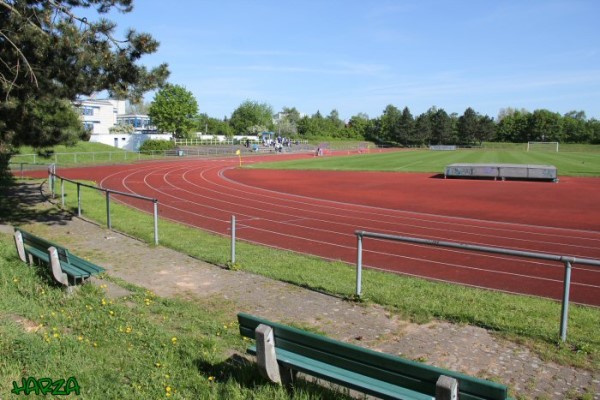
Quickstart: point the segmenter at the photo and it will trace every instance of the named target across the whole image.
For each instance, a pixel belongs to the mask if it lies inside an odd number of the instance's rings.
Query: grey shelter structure
[[[535,180],[545,180],[558,182],[557,170],[555,166],[547,165],[506,164],[498,164],[492,163],[488,164],[468,163],[456,163],[445,166],[444,178],[450,177],[457,178],[492,178],[495,180],[499,179],[503,180],[510,179]]]

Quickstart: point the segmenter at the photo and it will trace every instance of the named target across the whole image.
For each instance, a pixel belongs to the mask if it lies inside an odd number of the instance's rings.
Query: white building
[[[101,143],[130,151],[138,151],[143,143],[147,140],[172,140],[172,134],[150,134],[136,133],[132,134],[124,133],[114,133],[112,134],[92,134],[90,138],[90,142],[94,142]]]
[[[110,99],[104,100],[86,99],[75,102],[75,107],[79,109],[84,127],[91,132],[90,142],[98,142],[131,151],[137,151],[143,142],[149,139],[160,140],[171,140],[172,136],[169,134],[165,135],[148,132],[156,130],[151,124],[150,119],[147,115],[133,114],[126,114],[126,102],[122,100],[114,100]],[[135,130],[134,134],[124,133],[111,133],[111,128],[118,124],[128,124],[133,126]]]
[[[117,116],[120,114],[125,114],[125,101],[119,100],[106,100],[86,99],[75,102],[75,106],[79,109],[84,126],[87,129],[93,134],[108,134],[110,128],[114,126],[117,122]]]

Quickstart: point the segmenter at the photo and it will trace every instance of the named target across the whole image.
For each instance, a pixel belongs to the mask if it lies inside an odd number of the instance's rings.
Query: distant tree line
[[[497,120],[487,115],[482,115],[469,106],[461,115],[454,113],[448,114],[443,108],[431,107],[425,112],[415,117],[407,106],[401,110],[393,105],[388,105],[380,116],[374,119],[361,112],[344,122],[335,108],[327,116],[318,111],[311,116],[303,115],[294,107],[285,107],[275,116],[272,107],[268,104],[247,100],[234,110],[230,117],[222,120],[197,113],[197,104],[191,92],[179,86],[167,85],[157,93],[148,113],[161,131],[173,132],[176,137],[192,137],[197,131],[214,135],[258,134],[267,131],[286,137],[312,140],[317,139],[337,139],[366,140],[393,145],[416,147],[430,145],[479,145],[485,141],[511,142],[520,143],[531,141],[555,141],[563,143],[600,143],[600,121],[587,118],[584,111],[572,111],[563,115],[542,109],[531,112],[521,109],[506,108],[500,110]]]
[[[567,143],[600,143],[600,121],[595,119],[587,119],[583,111],[573,111],[562,115],[544,109],[531,112],[509,108],[501,109],[497,120],[487,115],[481,115],[469,106],[461,116],[455,113],[449,114],[443,109],[434,107],[415,117],[406,106],[401,110],[392,105],[388,105],[381,116],[373,119],[362,113],[354,116],[346,123],[340,120],[336,110],[324,117],[319,113],[301,118],[297,123],[297,135],[307,138],[325,137],[367,140],[405,146],[420,146],[434,144],[465,145],[478,145],[485,141],[512,142],[545,141],[555,141]]]
[[[372,119],[362,112],[344,122],[335,108],[327,116],[318,111],[311,116],[303,115],[294,107],[285,107],[276,116],[269,104],[247,100],[234,110],[230,117],[222,120],[197,113],[198,107],[192,93],[180,86],[166,85],[157,94],[149,109],[150,116],[161,131],[174,133],[179,138],[194,136],[196,132],[215,135],[257,134],[267,131],[285,137],[313,140],[318,139],[337,139],[366,140],[393,145],[416,147],[430,145],[479,145],[485,141],[511,142],[546,141],[556,141],[564,143],[600,143],[600,121],[587,118],[583,111],[572,111],[562,115],[543,109],[532,111],[509,108],[501,109],[497,120],[487,115],[482,115],[469,106],[461,115],[454,113],[448,114],[443,108],[431,107],[425,112],[415,117],[407,106],[401,110],[393,105],[387,105],[381,116]]]

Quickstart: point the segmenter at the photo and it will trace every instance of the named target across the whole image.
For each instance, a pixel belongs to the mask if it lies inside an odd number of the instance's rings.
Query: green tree
[[[0,0],[0,161],[6,163],[14,146],[25,145],[44,147],[62,143],[71,143],[85,137],[86,133],[69,103],[79,96],[107,90],[113,97],[139,99],[143,93],[161,85],[169,75],[165,63],[149,71],[137,63],[142,56],[157,51],[158,43],[150,35],[129,30],[124,40],[114,37],[115,24],[105,18],[94,22],[78,16],[75,11],[85,8],[94,8],[101,15],[115,8],[125,13],[132,11],[132,0],[72,0],[65,2],[38,0]]]
[[[530,113],[524,109],[519,110],[511,108],[504,109],[501,109],[498,116],[498,121],[496,129],[496,135],[497,141],[517,143],[524,143],[528,141],[527,137],[527,133],[529,122],[529,117]]]
[[[427,111],[431,125],[431,140],[432,144],[452,144],[453,140],[452,122],[451,118],[444,109],[438,109],[434,106]]]
[[[563,142],[562,119],[559,113],[554,113],[544,109],[536,110],[529,116],[529,121],[527,133],[527,141],[556,141]]]
[[[276,123],[274,128],[278,135],[285,137],[292,137],[296,136],[298,132],[296,123],[292,122],[287,118],[283,118]]]
[[[191,134],[196,126],[196,119],[198,111],[198,107],[197,102],[192,93],[183,87],[178,85],[167,84],[161,90],[157,92],[150,106],[148,115],[160,131],[173,133],[176,138],[180,138],[191,137]]]
[[[469,144],[473,143],[476,139],[480,126],[479,127],[480,116],[470,107],[465,110],[462,116],[459,117],[457,125],[459,142],[462,144]]]
[[[213,118],[204,113],[199,115],[196,120],[196,130],[205,134],[210,135],[218,135],[233,136],[233,130],[227,121],[216,119],[218,118]]]
[[[415,144],[422,145],[428,144],[431,140],[432,131],[432,127],[430,117],[430,115],[426,113],[423,113],[416,118],[415,123],[415,134],[414,136],[415,140]]]
[[[298,129],[297,125],[301,117],[299,111],[294,107],[290,108],[288,107],[284,107],[281,113],[282,117],[277,121],[274,127],[275,130],[279,135],[287,137],[295,137],[298,133]]]
[[[285,115],[285,119],[289,121],[289,122],[293,124],[297,124],[297,123],[301,118],[300,112],[294,107],[288,108],[290,107],[283,107],[282,111]]]
[[[590,119],[587,123],[588,128],[590,131],[591,137],[590,142],[594,144],[600,144],[600,120],[592,119]]]
[[[565,114],[562,121],[564,137],[564,142],[577,143],[589,143],[592,136],[592,131],[586,120],[585,112],[581,111],[572,111]]]
[[[337,109],[333,109],[327,117],[326,116],[325,131],[327,136],[335,138],[342,138],[346,136],[345,127],[345,122],[339,117],[339,113]]]
[[[414,136],[415,134],[415,120],[408,107],[405,107],[403,110],[398,123],[399,135],[399,142],[405,145],[415,144],[419,140],[415,140]]]
[[[493,118],[486,115],[479,118],[479,128],[474,138],[479,142],[480,146],[484,141],[491,141],[496,135],[496,128],[497,126]]]
[[[400,138],[400,127],[401,113],[399,109],[392,105],[387,105],[380,119],[380,136],[383,140],[393,142],[399,142]]]
[[[267,130],[273,129],[273,111],[271,106],[265,103],[259,103],[255,101],[247,100],[240,105],[232,114],[229,122],[234,131],[235,134],[251,133],[250,129],[257,126],[262,127]]]
[[[374,127],[374,123],[370,120],[368,115],[364,113],[360,113],[356,115],[351,117],[348,124],[349,136],[352,138],[361,139],[365,139],[372,136]]]

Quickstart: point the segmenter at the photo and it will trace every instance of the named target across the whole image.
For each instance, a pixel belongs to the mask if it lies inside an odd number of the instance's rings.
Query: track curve
[[[579,257],[600,259],[600,213],[596,206],[600,199],[600,178],[562,178],[559,184],[532,182],[506,182],[434,179],[431,174],[280,171],[238,168],[236,159],[223,158],[141,163],[128,165],[60,170],[58,174],[67,178],[93,180],[102,187],[158,198],[160,216],[223,235],[229,234],[231,214],[236,216],[238,239],[351,263],[356,261],[356,229],[396,235],[410,236]],[[560,299],[562,295],[564,267],[558,263],[389,242],[367,239],[364,243],[363,262],[365,266],[397,273],[503,291]],[[600,306],[600,268],[574,265],[570,299],[578,303]],[[150,213],[151,206],[135,200],[121,200]],[[262,162],[265,157],[248,157],[246,163]],[[280,155],[278,160],[294,156]]]

